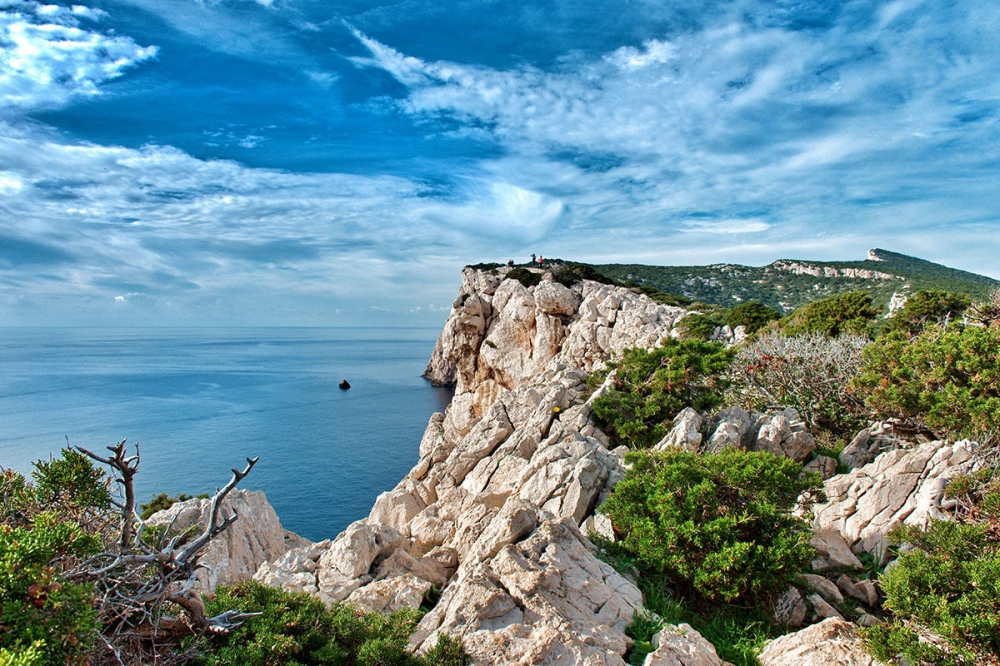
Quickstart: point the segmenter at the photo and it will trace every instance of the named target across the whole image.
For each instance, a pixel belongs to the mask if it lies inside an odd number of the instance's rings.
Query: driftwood
[[[154,545],[147,535],[146,524],[136,511],[133,478],[139,468],[140,456],[137,444],[134,457],[127,454],[126,439],[108,448],[112,455],[101,456],[78,446],[80,452],[112,469],[116,482],[120,485],[123,499],[112,503],[121,510],[121,523],[117,533],[107,535],[106,542],[113,547],[82,562],[72,573],[72,577],[93,582],[98,590],[100,616],[108,630],[104,640],[114,659],[110,663],[121,662],[123,652],[132,653],[137,643],[174,643],[185,635],[227,632],[256,614],[230,610],[212,617],[207,616],[204,604],[194,588],[201,565],[199,559],[209,543],[233,524],[239,517],[235,511],[222,508],[224,499],[252,469],[259,458],[248,458],[244,470],[233,469],[230,481],[212,496],[209,521],[202,531],[185,541],[186,534],[171,535],[172,522]]]

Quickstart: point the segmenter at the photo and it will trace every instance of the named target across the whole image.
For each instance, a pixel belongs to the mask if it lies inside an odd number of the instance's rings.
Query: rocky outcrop
[[[880,271],[848,267],[839,268],[828,266],[818,266],[794,261],[780,260],[770,264],[774,269],[798,275],[808,275],[823,278],[844,278],[890,280],[897,279],[898,276]]]
[[[455,385],[455,394],[447,413],[432,416],[420,444],[420,460],[396,487],[378,498],[368,517],[353,524],[333,541],[293,551],[261,567],[256,578],[272,585],[309,592],[330,603],[344,600],[377,611],[418,606],[431,585],[443,591],[437,605],[422,619],[412,645],[419,650],[434,644],[440,632],[460,637],[477,664],[520,664],[559,663],[620,665],[631,640],[623,634],[642,598],[636,586],[602,562],[581,527],[614,537],[608,520],[593,513],[624,475],[623,450],[608,450],[608,439],[589,419],[594,396],[586,384],[586,374],[629,346],[651,346],[668,336],[685,310],[659,305],[624,288],[584,281],[570,288],[547,279],[530,288],[504,277],[505,267],[494,272],[465,269],[463,284],[425,374],[435,383]]]
[[[788,408],[780,412],[760,417],[756,424],[758,431],[756,439],[751,448],[752,450],[765,451],[773,454],[790,458],[798,462],[803,462],[815,448],[814,438],[808,431],[804,423],[795,409]]]
[[[880,663],[865,652],[854,625],[839,618],[833,617],[797,632],[780,637],[769,642],[759,656],[759,660],[762,666],[874,666]]]
[[[654,651],[648,654],[643,662],[643,666],[723,666],[723,662],[719,658],[715,649],[702,635],[687,624],[669,625],[656,634],[652,640]]]
[[[967,470],[971,464],[975,445],[967,441],[952,443],[935,441],[908,449],[897,449],[881,454],[872,462],[847,474],[835,476],[823,484],[828,501],[814,506],[814,529],[836,529],[855,553],[868,552],[881,557],[883,565],[888,560],[885,533],[898,523],[924,527],[931,518],[947,518],[940,508],[945,486],[950,478]]]
[[[198,571],[199,581],[195,588],[201,593],[210,594],[218,584],[231,584],[251,578],[261,565],[278,558],[285,553],[285,533],[275,512],[263,492],[237,489],[230,492],[222,504],[223,515],[237,514],[239,518],[217,537],[212,540],[203,552],[199,562],[206,567]],[[210,519],[211,501],[207,499],[193,499],[175,503],[169,508],[156,513],[146,521],[147,526],[170,525],[171,534],[204,529]]]

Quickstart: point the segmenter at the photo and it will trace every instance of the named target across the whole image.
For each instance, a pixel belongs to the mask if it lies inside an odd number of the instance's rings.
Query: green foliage
[[[44,666],[44,656],[42,651],[43,645],[42,641],[37,641],[27,648],[11,651],[4,648],[0,648],[0,666]]]
[[[591,266],[585,264],[573,263],[569,263],[564,265],[554,267],[551,271],[553,280],[567,287],[571,287],[582,280],[589,280],[605,284],[615,284],[614,281],[600,273]]]
[[[804,475],[800,464],[763,452],[747,452],[729,449],[714,455],[698,455],[683,451],[657,452],[630,452],[626,458],[631,467],[601,510],[609,516],[626,550],[636,555],[645,569],[668,574],[677,585],[708,600],[732,601],[748,595],[760,595],[782,588],[807,564],[813,553],[807,542],[811,532],[805,522],[789,514],[799,495],[819,489],[819,475]]]
[[[663,292],[651,286],[644,284],[640,284],[630,280],[623,285],[634,291],[648,296],[655,302],[661,304],[679,307],[686,307],[692,303],[691,299],[677,294]]]
[[[666,339],[661,346],[650,351],[639,348],[626,349],[619,360],[608,365],[615,373],[612,386],[593,402],[594,415],[612,438],[633,448],[643,448],[651,446],[664,436],[669,428],[668,423],[687,405],[701,411],[710,410],[721,402],[722,380],[720,376],[729,363],[733,353],[721,344],[692,340]],[[591,379],[592,383],[603,380],[606,371]]]
[[[870,341],[866,338],[847,334],[834,338],[818,333],[794,336],[785,336],[770,332],[740,346],[728,372],[727,403],[740,405],[751,411],[763,411],[775,407],[794,407],[815,432],[824,431],[841,436],[856,433],[868,415],[860,399],[848,390],[848,384],[859,372],[863,364],[863,351]]]
[[[883,661],[896,663],[900,655],[912,664],[962,664],[995,663],[1000,657],[1000,563],[1000,550],[995,525],[960,524],[950,521],[932,521],[925,532],[912,527],[894,529],[889,536],[893,543],[909,542],[916,548],[901,555],[896,563],[880,577],[880,586],[887,597],[883,606],[894,614],[885,627],[873,627],[861,630],[866,646],[873,656]]]
[[[781,326],[782,332],[788,335],[811,333],[820,333],[834,337],[846,332],[858,335],[867,335],[871,333],[877,312],[873,307],[871,296],[863,291],[853,291],[816,301],[797,310],[783,321]]]
[[[541,282],[542,274],[537,272],[532,271],[525,268],[514,268],[507,272],[506,279],[513,279],[518,281],[527,288],[535,286]]]
[[[111,507],[111,496],[108,486],[106,474],[94,465],[88,457],[72,449],[64,448],[61,452],[61,457],[48,461],[40,461],[33,463],[35,470],[33,474],[36,498],[42,506],[57,506],[76,513],[82,510],[101,510]]]
[[[707,309],[703,312],[694,312],[685,316],[678,325],[683,337],[707,341],[712,336],[717,328],[726,325],[726,311],[719,309]]]
[[[945,328],[931,324],[926,330],[911,340],[907,335],[897,332],[881,336],[864,351],[865,362],[860,375],[851,382],[854,388],[867,394],[866,405],[882,417],[913,419],[945,435],[987,439],[995,436],[1000,428],[1000,334],[1000,328],[963,327],[955,325]]]
[[[55,512],[47,511],[32,515],[28,526],[0,525],[0,630],[0,648],[14,651],[33,650],[40,655],[44,663],[59,664],[85,663],[84,656],[96,636],[97,618],[90,585],[69,582],[63,575],[66,565],[74,559],[96,553],[100,544],[97,538],[82,531],[76,523],[63,521]],[[52,487],[45,491],[48,498]]]
[[[939,290],[920,290],[909,297],[904,306],[889,319],[884,327],[884,331],[901,331],[911,336],[919,334],[930,324],[943,324],[960,317],[971,304],[971,300],[967,295]]]
[[[169,508],[174,504],[192,499],[206,499],[210,496],[204,493],[200,494],[195,497],[181,492],[177,497],[171,497],[166,493],[159,493],[151,498],[150,502],[146,503],[140,504],[141,516],[142,520],[146,520],[156,513]]]
[[[766,306],[759,301],[754,300],[741,303],[728,310],[725,315],[725,323],[734,329],[739,326],[744,326],[747,334],[751,335],[756,333],[772,321],[778,321],[781,316],[779,312]]]
[[[662,574],[644,572],[636,581],[643,595],[644,612],[634,614],[632,623],[626,628],[626,634],[635,641],[634,648],[626,655],[630,664],[639,665],[652,649],[651,641],[654,635],[667,624],[688,623],[715,647],[720,659],[738,666],[760,666],[756,656],[762,650],[766,641],[779,635],[781,628],[771,623],[765,599],[748,605],[738,604],[708,605],[683,601],[677,595],[669,578]]]
[[[632,264],[616,264],[594,265],[598,271],[622,283],[632,282],[661,292],[678,294],[691,300],[727,306],[735,301],[755,300],[784,313],[800,308],[818,299],[852,291],[864,290],[871,295],[877,307],[884,309],[894,292],[928,289],[937,289],[967,294],[976,299],[988,299],[990,289],[999,285],[995,279],[949,268],[913,257],[877,249],[878,260],[826,262],[797,262],[817,268],[822,273],[827,273],[827,269],[861,269],[890,274],[892,278],[865,278],[818,276],[807,273],[798,274],[779,268],[777,263],[760,267],[725,264],[702,266],[651,266]]]
[[[214,649],[201,659],[208,666],[308,666],[315,665],[374,666],[466,666],[470,660],[457,642],[444,637],[426,657],[413,656],[405,648],[418,619],[416,611],[402,611],[385,616],[378,613],[364,613],[350,606],[339,604],[328,610],[323,602],[306,594],[288,593],[250,580],[231,587],[219,586],[216,598],[207,604],[208,614],[214,614],[232,608],[261,613],[227,634],[214,637]]]

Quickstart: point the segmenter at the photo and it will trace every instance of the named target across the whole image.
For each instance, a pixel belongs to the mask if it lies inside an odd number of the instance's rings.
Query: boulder
[[[274,560],[286,553],[285,533],[275,512],[262,491],[235,489],[228,494],[221,506],[222,517],[236,514],[239,518],[210,543],[201,554],[200,562],[205,568],[198,571],[198,582],[194,588],[203,594],[210,594],[218,584],[232,584],[252,578],[263,563]],[[210,499],[193,499],[174,504],[170,507],[153,515],[146,521],[147,525],[170,525],[174,534],[190,529],[204,530],[210,520],[211,504]]]
[[[885,533],[899,523],[924,527],[930,519],[948,517],[940,508],[946,483],[952,477],[968,469],[973,455],[974,444],[966,441],[951,443],[936,441],[911,449],[898,449],[881,454],[871,463],[848,474],[836,476],[823,483],[827,501],[814,506],[814,530],[836,529],[854,552],[867,552],[881,557],[883,565],[888,558]]]
[[[641,595],[634,585],[594,556],[594,549],[570,519],[543,522],[526,540],[506,545],[493,558],[461,566],[454,582],[449,585],[438,604],[420,623],[412,640],[419,647],[427,648],[433,645],[439,632],[460,637],[477,664],[521,664],[566,663],[623,665],[622,657],[630,642],[623,632],[641,603]]]
[[[836,474],[837,464],[837,460],[829,456],[818,455],[803,466],[804,471],[809,472],[818,472],[822,480],[826,480],[832,477]]]
[[[405,609],[415,610],[419,608],[426,593],[430,590],[432,583],[408,573],[401,576],[379,580],[356,590],[347,598],[348,602],[353,604],[362,610],[370,612],[374,611],[386,614]]]
[[[792,585],[779,597],[772,610],[772,618],[776,624],[782,625],[793,628],[801,627],[805,619],[808,610],[801,592]]]
[[[816,551],[816,558],[811,561],[812,570],[819,572],[834,571],[844,569],[861,569],[863,565],[837,530],[828,528],[817,530],[811,537],[810,544]]]
[[[812,574],[799,574],[798,581],[808,589],[817,593],[824,599],[831,604],[839,605],[843,603],[844,599],[837,585],[823,576]]]
[[[787,408],[781,412],[761,417],[758,421],[758,432],[756,440],[752,446],[752,450],[765,451],[778,455],[787,457],[798,462],[803,462],[815,448],[814,438],[808,431],[795,409]]]
[[[875,666],[879,663],[864,650],[854,625],[839,618],[829,618],[815,625],[770,641],[758,657],[762,666]]]
[[[673,448],[686,450],[692,452],[697,452],[701,446],[702,436],[700,430],[703,420],[701,416],[692,407],[685,407],[673,420],[673,427],[667,435],[658,443],[654,446],[654,450],[661,451]]]
[[[688,624],[666,626],[652,638],[652,643],[655,650],[647,655],[642,666],[722,666],[723,664],[713,646]]]
[[[706,453],[717,453],[729,447],[746,449],[750,444],[753,437],[754,421],[746,411],[738,406],[734,406],[723,410],[719,413],[716,427],[706,446]]]

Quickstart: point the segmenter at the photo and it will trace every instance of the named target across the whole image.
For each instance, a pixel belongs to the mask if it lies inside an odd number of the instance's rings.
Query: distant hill
[[[761,268],[732,264],[716,264],[705,266],[666,267],[631,264],[609,264],[593,265],[597,271],[619,282],[632,282],[651,287],[663,292],[681,295],[694,301],[730,307],[741,301],[756,300],[786,313],[815,300],[840,293],[861,290],[871,293],[876,306],[886,309],[893,293],[909,294],[922,289],[940,289],[968,294],[976,300],[986,298],[992,288],[1000,284],[994,279],[886,250],[872,249],[864,261],[821,262],[794,260],[779,260]]]

